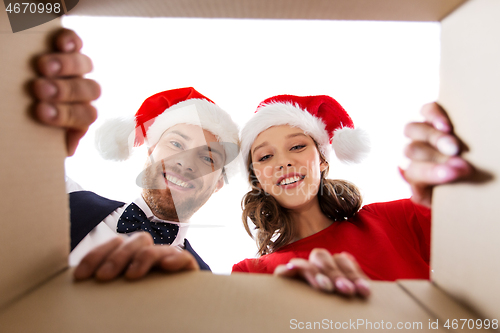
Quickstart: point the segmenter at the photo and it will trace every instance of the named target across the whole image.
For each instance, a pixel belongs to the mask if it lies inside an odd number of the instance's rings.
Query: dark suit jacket
[[[71,227],[71,251],[75,248],[87,234],[91,231],[103,220],[111,213],[118,208],[126,204],[125,203],[108,199],[89,191],[79,191],[70,193],[70,205]],[[210,270],[210,268],[200,257],[194,250],[186,238],[183,247],[188,251],[196,258],[201,270]]]

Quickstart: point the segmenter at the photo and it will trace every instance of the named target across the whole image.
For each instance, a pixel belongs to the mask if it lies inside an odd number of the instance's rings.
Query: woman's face
[[[321,173],[327,166],[326,162],[321,162],[320,155],[312,138],[304,133],[301,129],[285,125],[272,127],[260,133],[252,145],[250,153],[254,172],[259,182],[259,187],[276,199],[281,206],[290,209],[297,209],[306,205],[316,198],[320,184]]]

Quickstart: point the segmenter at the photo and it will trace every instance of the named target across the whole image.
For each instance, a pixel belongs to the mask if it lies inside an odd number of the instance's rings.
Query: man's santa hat
[[[310,96],[279,95],[267,99],[260,103],[253,118],[243,128],[241,136],[241,151],[247,166],[250,158],[250,148],[259,134],[272,126],[287,125],[299,128],[314,139],[323,155],[330,161],[330,151],[332,147],[338,159],[347,163],[359,163],[370,151],[368,134],[364,131],[354,128],[353,121],[341,105],[334,99],[326,95]]]
[[[96,145],[98,150],[103,158],[113,160],[125,160],[129,157],[133,147],[138,147],[145,143],[149,147],[155,145],[166,130],[177,124],[187,124],[199,126],[215,135],[226,151],[226,163],[230,162],[237,156],[239,147],[238,128],[229,115],[212,101],[198,92],[194,88],[190,87],[160,92],[146,99],[137,112],[134,117],[123,119],[112,119],[105,122],[96,132]]]

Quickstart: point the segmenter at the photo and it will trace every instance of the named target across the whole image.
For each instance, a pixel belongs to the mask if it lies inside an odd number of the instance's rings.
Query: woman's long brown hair
[[[270,195],[257,186],[259,183],[252,167],[250,155],[247,167],[249,172],[249,181],[251,185],[251,190],[242,198],[242,220],[247,233],[253,238],[249,224],[249,220],[255,225],[256,233],[256,241],[259,255],[263,255],[271,253],[292,242],[296,233],[295,227],[291,220],[288,209],[284,208]],[[351,217],[360,209],[362,202],[362,198],[359,189],[353,184],[344,180],[325,179],[328,172],[329,166],[324,170],[321,174],[321,182],[318,194],[319,205],[323,213],[334,221],[342,221]],[[327,163],[325,157],[320,153],[321,161]]]

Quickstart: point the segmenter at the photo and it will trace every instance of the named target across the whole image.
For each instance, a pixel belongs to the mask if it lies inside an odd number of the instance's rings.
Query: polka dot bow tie
[[[152,222],[147,218],[145,214],[135,203],[131,203],[125,210],[118,221],[117,232],[122,233],[129,233],[142,230],[148,232],[152,235],[155,244],[172,244],[178,234],[179,226],[175,224],[163,222]]]

